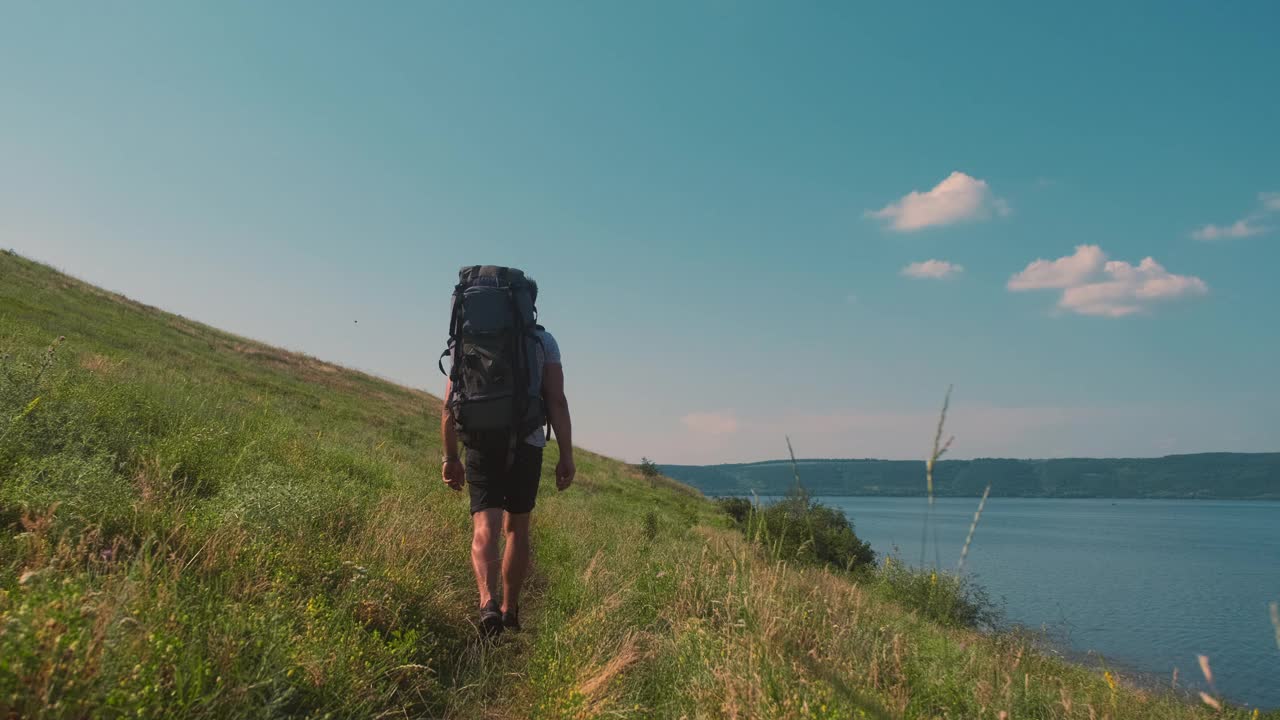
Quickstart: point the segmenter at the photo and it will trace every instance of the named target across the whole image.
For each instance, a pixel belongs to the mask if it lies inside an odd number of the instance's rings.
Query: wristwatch
[[[442,462],[446,464],[450,462],[460,461],[460,458],[457,456],[449,457],[451,456],[443,456]]]

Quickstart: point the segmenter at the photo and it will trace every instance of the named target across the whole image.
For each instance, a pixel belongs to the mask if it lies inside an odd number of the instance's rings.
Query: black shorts
[[[471,502],[471,513],[487,509],[503,509],[510,513],[529,513],[534,508],[541,472],[543,449],[529,444],[520,439],[511,466],[507,467],[508,446],[506,442],[475,447],[467,447],[465,467]]]

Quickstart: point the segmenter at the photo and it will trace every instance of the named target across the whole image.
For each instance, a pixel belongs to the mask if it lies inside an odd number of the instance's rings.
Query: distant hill
[[[1005,497],[1106,498],[1280,499],[1280,453],[1203,453],[1152,458],[1116,459],[1057,459],[1035,460],[1001,459],[947,460],[939,462],[934,472],[936,493],[940,496],[979,496],[990,481],[992,495]],[[925,494],[925,462],[864,459],[809,459],[796,462],[803,484],[814,495],[912,496]],[[705,466],[661,465],[661,472],[711,495],[756,494],[783,494],[795,485],[794,474],[789,460],[740,464],[726,464]]]

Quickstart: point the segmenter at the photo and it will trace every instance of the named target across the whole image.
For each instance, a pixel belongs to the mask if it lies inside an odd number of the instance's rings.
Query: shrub
[[[745,527],[752,510],[753,506],[751,502],[745,498],[739,497],[719,497],[715,501],[719,508],[733,518],[736,523],[741,527]]]
[[[846,515],[815,500],[799,490],[776,502],[763,506],[754,505],[744,498],[721,498],[716,501],[749,537],[764,544],[776,559],[849,570],[874,564],[874,553],[869,544],[858,538]]]
[[[655,509],[651,509],[644,515],[643,526],[643,533],[646,540],[651,542],[656,538],[658,531],[658,517]]]
[[[650,481],[651,486],[656,486],[656,481],[660,474],[658,467],[652,460],[643,457],[638,467],[642,475]]]
[[[952,627],[993,628],[1000,617],[998,609],[985,590],[966,576],[936,570],[910,567],[895,557],[887,557],[875,574],[875,585],[891,600],[940,624]]]

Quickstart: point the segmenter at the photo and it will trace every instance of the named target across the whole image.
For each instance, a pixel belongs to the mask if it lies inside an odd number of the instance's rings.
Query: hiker
[[[454,294],[448,346],[440,358],[451,357],[442,411],[443,482],[456,491],[468,484],[473,528],[471,555],[479,592],[481,631],[488,636],[519,628],[519,596],[530,565],[530,516],[538,493],[543,451],[550,431],[558,438],[560,455],[555,473],[557,490],[564,491],[575,477],[571,425],[560,352],[554,337],[536,322],[537,283],[517,269],[493,266],[462,267]],[[502,576],[502,602],[496,597],[499,568]],[[499,535],[505,535],[505,552],[499,562]],[[457,448],[460,439],[465,449],[465,466]]]

